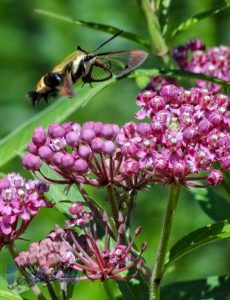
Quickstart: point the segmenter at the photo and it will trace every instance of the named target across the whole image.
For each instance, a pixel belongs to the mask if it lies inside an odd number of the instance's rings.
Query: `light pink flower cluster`
[[[117,124],[107,124],[100,122],[86,122],[81,126],[76,123],[53,124],[49,126],[48,133],[40,126],[35,129],[32,139],[28,145],[29,154],[25,155],[23,159],[23,164],[26,169],[34,171],[40,170],[42,161],[46,163],[54,172],[65,180],[59,181],[46,178],[49,182],[70,184],[73,183],[79,183],[88,184],[97,187],[107,185],[109,182],[125,189],[140,188],[143,183],[143,179],[134,178],[130,178],[131,173],[128,170],[129,159],[126,163],[116,141],[117,136],[120,130]]]
[[[139,94],[137,98],[137,104],[143,108],[137,113],[137,119],[150,118],[151,123],[128,123],[121,130],[117,137],[117,140],[121,147],[121,152],[129,162],[127,166],[130,173],[142,172],[148,176],[150,181],[158,183],[179,183],[188,186],[194,186],[198,187],[201,185],[192,183],[192,181],[199,180],[206,180],[208,184],[216,185],[222,182],[222,171],[213,169],[213,164],[218,162],[222,169],[230,169],[230,135],[229,131],[230,119],[230,113],[228,109],[230,103],[230,99],[224,95],[214,95],[206,90],[197,88],[193,88],[190,90],[185,90],[172,85],[166,85],[161,88],[160,95],[152,91],[145,91]]]
[[[44,197],[44,192],[48,191],[48,185],[43,182],[33,181],[31,180],[27,181],[20,175],[15,173],[11,173],[5,177],[0,179],[0,246],[2,246],[17,239],[26,229],[33,218],[39,211],[40,207],[51,207],[51,204],[46,201]]]
[[[28,251],[24,251],[19,253],[19,254],[15,259],[16,264],[27,271],[32,284],[41,283],[45,284],[53,281],[57,279],[57,277],[60,281],[63,275],[68,272],[68,268],[62,261],[62,257],[69,252],[70,245],[67,240],[68,233],[58,227],[57,226],[56,231],[51,232],[48,237],[38,242],[31,243]],[[63,241],[60,237],[60,233],[66,240]]]
[[[41,278],[41,275],[45,276],[47,282],[52,281],[57,279],[65,282],[87,280],[98,280],[103,281],[108,279],[123,280],[134,277],[142,265],[141,256],[146,247],[146,242],[142,245],[140,253],[134,258],[131,251],[135,238],[141,233],[141,227],[137,228],[135,232],[134,237],[128,245],[121,244],[121,237],[124,232],[124,224],[120,225],[117,238],[112,247],[110,247],[111,242],[108,232],[108,219],[104,219],[105,230],[104,245],[100,244],[97,238],[96,222],[92,223],[93,232],[91,231],[89,221],[92,221],[92,216],[89,216],[88,222],[77,222],[77,220],[82,220],[82,214],[86,213],[81,203],[76,203],[70,209],[76,219],[75,225],[80,226],[83,232],[80,236],[70,229],[74,224],[70,221],[67,229],[64,230],[58,227],[47,238],[40,242],[31,244],[29,251],[25,252],[21,252],[15,260],[17,264],[33,274],[36,278]],[[136,272],[131,275],[124,274],[122,273],[134,267],[136,268]],[[78,272],[76,277],[67,278],[70,270]]]
[[[230,47],[226,46],[212,47],[205,51],[205,47],[201,40],[192,40],[183,45],[174,48],[173,55],[174,58],[180,67],[185,70],[190,71],[194,73],[199,73],[218,78],[224,81],[230,82]],[[212,92],[217,92],[221,90],[221,86],[217,84],[210,82],[202,80],[197,80],[197,86],[201,88],[205,88],[214,91]],[[191,52],[191,58],[188,57]]]

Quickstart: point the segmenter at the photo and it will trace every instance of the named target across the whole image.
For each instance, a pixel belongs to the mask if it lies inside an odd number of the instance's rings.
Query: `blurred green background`
[[[144,17],[135,0],[87,0],[83,1],[65,0],[29,0],[0,0],[0,18],[1,22],[0,31],[0,137],[4,137],[47,105],[42,103],[34,108],[25,95],[27,91],[33,89],[38,79],[79,45],[89,51],[95,48],[110,35],[81,27],[37,14],[32,9],[38,8],[65,15],[73,18],[112,25],[148,38],[148,33]],[[138,110],[135,101],[135,97],[139,90],[134,81],[130,79],[123,79],[104,90],[84,107],[78,110],[70,119],[80,123],[89,120],[100,120],[106,122],[115,122],[121,125],[130,120],[134,120],[134,113]],[[230,262],[229,255],[230,243],[227,239],[206,246],[181,259],[166,277],[164,283],[206,277],[206,276],[230,273]],[[137,242],[148,241],[148,247],[144,255],[149,265],[153,267],[168,191],[168,187],[153,187],[149,190],[141,192],[138,198],[135,220],[132,228],[143,225],[143,231]],[[169,43],[170,49],[177,44],[186,42],[189,38],[200,38],[209,46],[223,44],[228,45],[230,40],[227,30],[230,26],[229,12],[224,12],[219,15],[204,20],[187,32],[180,35]],[[171,244],[190,231],[213,222],[202,210],[191,194],[183,188],[177,211],[171,240]],[[224,1],[209,0],[197,1],[173,0],[170,10],[169,26],[172,28],[188,17],[202,11],[224,4]],[[38,240],[44,237],[53,227],[55,223],[63,224],[64,220],[60,213],[55,210],[43,211],[35,219],[24,237],[29,240]],[[103,300],[107,298],[103,288],[98,282],[87,282],[78,284],[76,291],[77,295],[76,299],[82,300],[91,298]],[[141,47],[120,37],[106,46],[106,50],[136,49]],[[0,287],[6,289],[5,270],[11,260],[5,249],[0,254]],[[26,174],[21,168],[20,160],[16,159],[4,168],[1,172],[17,171]],[[147,67],[160,65],[156,59],[150,57],[146,63]],[[16,246],[20,249],[27,249],[29,242],[25,241],[18,241]],[[77,101],[77,95],[75,99],[66,99],[66,101]],[[99,197],[99,193],[95,191],[95,197]],[[27,299],[33,299],[30,294]]]

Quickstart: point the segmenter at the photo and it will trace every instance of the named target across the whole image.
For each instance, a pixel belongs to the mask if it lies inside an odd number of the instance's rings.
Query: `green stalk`
[[[29,286],[33,293],[36,297],[39,300],[46,300],[45,296],[42,294],[38,286],[36,285],[32,285],[31,287],[31,281],[27,273],[24,269],[20,267],[16,264],[17,267],[21,274],[24,276],[25,280]],[[15,247],[13,243],[9,243],[8,245],[8,249],[10,253],[14,260],[17,257],[18,253],[16,251]]]
[[[109,280],[105,280],[103,283],[103,287],[104,287],[106,293],[109,300],[115,300],[115,298],[114,294],[113,289]]]
[[[108,198],[110,205],[112,213],[116,227],[116,228],[118,232],[119,227],[120,223],[119,225],[118,215],[119,217],[119,210],[117,201],[113,186],[114,185],[110,184],[107,186]]]
[[[131,227],[133,218],[134,217],[134,213],[136,204],[137,192],[137,190],[132,190],[129,194],[128,210],[126,220],[126,230],[127,230]]]
[[[151,40],[151,44],[153,52],[154,55],[162,57],[165,63],[167,63],[168,59],[167,58],[168,48],[163,37],[161,32],[160,31],[160,27],[158,18],[155,11],[152,10],[149,0],[138,0],[139,3],[145,15],[150,36]]]
[[[165,258],[166,258],[168,244],[171,232],[173,220],[179,196],[179,192],[180,188],[179,185],[173,184],[171,184],[170,189],[168,204],[164,221],[162,231],[155,264],[154,270],[153,270],[150,282],[150,300],[160,300],[160,285],[163,277],[164,269]]]
[[[59,298],[56,294],[54,289],[51,283],[49,282],[48,281],[47,286],[48,290],[52,300],[59,300]]]

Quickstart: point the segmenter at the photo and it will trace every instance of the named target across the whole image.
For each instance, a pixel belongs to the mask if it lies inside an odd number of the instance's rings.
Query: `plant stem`
[[[172,227],[173,218],[175,213],[175,210],[177,205],[179,194],[179,185],[173,184],[171,184],[170,188],[170,192],[168,202],[168,204],[164,221],[159,245],[158,249],[156,261],[150,282],[150,300],[159,300],[160,298],[160,286],[163,276],[164,270],[165,256],[166,258],[167,248],[168,244]]]
[[[26,271],[22,268],[16,264],[17,267],[20,272],[24,277],[26,281],[33,293],[36,297],[39,300],[46,300],[45,296],[42,294],[38,286],[36,285],[31,285],[31,281]],[[10,253],[14,260],[17,257],[18,253],[16,251],[15,247],[13,243],[9,243],[8,245],[8,249]]]
[[[148,27],[149,32],[151,39],[151,43],[153,51],[153,54],[157,56],[166,57],[168,52],[168,48],[162,35],[160,31],[160,27],[158,18],[155,11],[152,10],[149,0],[138,0],[139,3],[143,11],[144,12]]]
[[[106,280],[103,282],[103,286],[106,292],[107,296],[109,300],[115,300],[115,298],[112,287],[111,286],[109,280]]]
[[[120,223],[119,225],[118,215],[119,217],[119,212],[117,200],[116,198],[112,184],[107,185],[108,197],[112,212],[115,224],[116,224],[116,229],[118,230]]]
[[[56,294],[54,289],[51,283],[49,282],[48,281],[47,286],[51,299],[54,300],[58,300],[59,298]]]
[[[91,210],[95,215],[99,223],[103,226],[104,226],[103,217],[103,211],[101,207],[99,207],[97,203],[90,197],[82,184],[77,185],[77,186],[82,196],[85,201],[85,202]],[[110,224],[109,223],[107,224],[109,233],[111,237],[115,239],[115,236],[112,229]]]
[[[128,212],[127,211],[126,226],[126,230],[129,229],[129,228],[132,224],[132,220],[134,215],[135,207],[136,202],[137,192],[136,190],[132,190],[129,195]]]

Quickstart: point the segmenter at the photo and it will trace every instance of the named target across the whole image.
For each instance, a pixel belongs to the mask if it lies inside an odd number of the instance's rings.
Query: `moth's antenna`
[[[123,32],[123,30],[122,30],[120,31],[119,31],[110,38],[97,47],[93,52],[95,52],[105,45],[106,44],[112,40]]]

